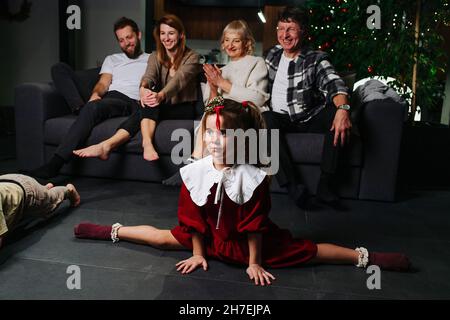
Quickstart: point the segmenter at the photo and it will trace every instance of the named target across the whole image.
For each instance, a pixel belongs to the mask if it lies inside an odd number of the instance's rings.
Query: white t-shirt
[[[273,111],[281,113],[288,113],[287,98],[287,92],[289,83],[288,78],[288,71],[289,63],[296,58],[289,58],[285,57],[284,52],[281,57],[276,75],[274,81],[272,89],[271,98],[271,104]]]
[[[106,57],[103,63],[100,73],[101,74],[105,73],[112,74],[112,81],[109,87],[108,91],[116,90],[135,100],[139,100],[139,88],[141,79],[146,69],[148,60],[149,54],[143,52],[137,59],[129,59],[125,53],[118,53]]]

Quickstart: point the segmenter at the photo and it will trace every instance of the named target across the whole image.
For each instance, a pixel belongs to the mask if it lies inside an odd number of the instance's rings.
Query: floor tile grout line
[[[146,270],[142,270],[129,268],[124,268],[105,266],[95,265],[83,263],[74,263],[51,259],[39,258],[21,256],[17,256],[13,258],[24,260],[28,260],[32,261],[48,263],[57,264],[73,265],[89,267],[93,268],[106,269],[121,271],[125,271],[143,273],[147,273],[147,271]]]
[[[110,209],[107,209],[105,210],[93,208],[83,207],[79,207],[75,209],[83,209],[83,211],[96,212],[98,213],[111,215],[111,212],[116,213],[125,213],[125,211],[123,210],[114,211]],[[129,215],[129,214],[134,215],[138,215],[143,213],[140,211],[126,211],[126,214]],[[155,216],[155,214],[148,214],[150,218]],[[175,212],[173,218],[176,219],[176,212],[174,211]],[[171,210],[167,210],[167,212],[171,212]]]

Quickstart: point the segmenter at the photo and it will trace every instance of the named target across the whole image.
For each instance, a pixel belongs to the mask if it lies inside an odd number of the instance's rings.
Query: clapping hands
[[[222,73],[222,72],[219,67],[216,66],[218,65],[204,64],[203,67],[207,80],[211,87],[215,88],[217,90],[221,81],[223,80]]]

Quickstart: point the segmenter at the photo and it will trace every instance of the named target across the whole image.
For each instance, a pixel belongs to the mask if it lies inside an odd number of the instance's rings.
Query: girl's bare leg
[[[127,131],[123,129],[119,129],[113,136],[97,144],[81,149],[72,151],[74,154],[80,157],[97,157],[103,160],[107,160],[111,151],[128,141],[130,139],[130,135]]]
[[[310,261],[312,263],[316,263],[339,264],[351,264],[355,265],[358,264],[359,253],[356,250],[339,246],[332,244],[323,243],[317,245],[318,248],[316,257]]]
[[[164,249],[175,249],[173,250],[185,249],[176,239],[169,230],[161,230],[156,228],[152,226],[143,225],[141,226],[131,226],[129,227],[123,226],[118,229],[118,237],[120,240],[143,244],[149,245],[157,248]]]
[[[141,120],[141,124],[142,138],[143,139],[142,144],[144,151],[144,152],[143,156],[145,160],[150,161],[158,160],[159,156],[155,149],[153,145],[153,139],[155,131],[156,126],[156,122],[154,120],[145,118]]]

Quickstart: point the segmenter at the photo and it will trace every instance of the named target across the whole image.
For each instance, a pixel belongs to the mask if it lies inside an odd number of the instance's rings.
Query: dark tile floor
[[[271,270],[277,279],[271,287],[255,287],[246,276],[244,267],[237,267],[217,261],[209,261],[210,269],[206,272],[198,270],[188,276],[176,273],[175,263],[191,254],[187,251],[163,251],[145,246],[123,242],[115,243],[104,241],[81,240],[73,238],[73,225],[85,220],[103,224],[118,222],[129,225],[150,224],[163,228],[171,228],[177,221],[176,213],[178,191],[158,184],[88,178],[75,178],[71,180],[78,188],[82,198],[82,206],[72,210],[66,202],[59,210],[58,215],[47,221],[36,221],[23,225],[0,252],[0,299],[148,299],[255,300],[340,299],[344,300],[377,299],[450,299],[450,191],[424,191],[406,195],[397,203],[344,200],[350,211],[338,212],[328,209],[302,212],[289,202],[285,195],[273,194],[272,219],[281,226],[290,229],[294,235],[312,239],[318,242],[331,242],[351,247],[365,246],[373,250],[401,251],[408,253],[417,271],[412,273],[381,272],[381,289],[368,289],[367,284],[370,274],[353,266],[325,265]],[[73,264],[80,268],[80,290],[68,290],[67,283],[71,274],[66,271]],[[13,172],[17,169],[14,159],[5,157],[0,163],[0,173]],[[68,177],[59,177],[57,183],[68,183]]]

